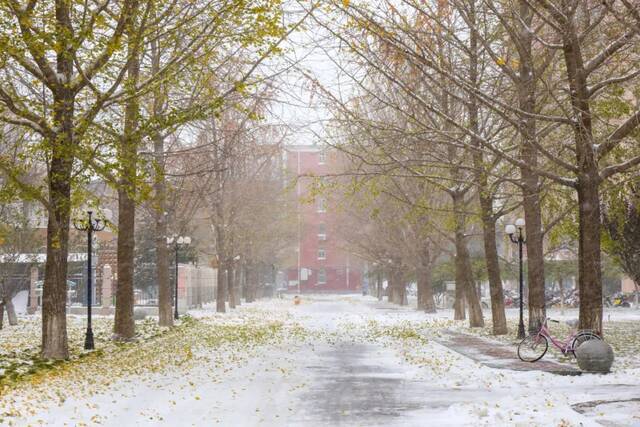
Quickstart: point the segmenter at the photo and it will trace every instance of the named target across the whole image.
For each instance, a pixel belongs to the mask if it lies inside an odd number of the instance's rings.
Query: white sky
[[[287,140],[287,144],[306,144],[321,143],[325,135],[323,125],[332,116],[311,81],[303,75],[310,74],[325,88],[334,91],[345,86],[344,79],[340,79],[340,71],[334,60],[338,60],[339,56],[335,38],[332,37],[312,19],[308,18],[303,29],[293,33],[284,46],[286,52],[283,58],[279,58],[268,64],[272,70],[290,67],[279,79],[280,90],[277,101],[271,106],[272,120],[277,123],[282,123],[289,127],[291,133]],[[288,19],[293,21],[302,18],[302,10],[296,2],[292,2]]]

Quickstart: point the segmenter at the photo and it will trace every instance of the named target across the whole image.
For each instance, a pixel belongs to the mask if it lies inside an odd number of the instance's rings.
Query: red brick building
[[[326,175],[335,172],[339,169],[339,153],[314,145],[286,146],[286,170],[288,178],[295,181],[295,191],[298,233],[295,256],[286,272],[289,290],[293,292],[336,292],[341,293],[360,292],[362,288],[362,273],[360,261],[346,251],[339,235],[334,231],[338,217],[332,207],[331,195],[326,191],[316,192],[312,191]]]

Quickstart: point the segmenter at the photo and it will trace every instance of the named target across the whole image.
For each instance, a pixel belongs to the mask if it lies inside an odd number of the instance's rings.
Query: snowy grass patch
[[[92,354],[84,350],[84,343],[86,324],[83,318],[75,316],[69,316],[67,320],[67,328],[70,356],[69,361],[54,361],[40,358],[41,318],[33,316],[21,318],[18,325],[5,328],[0,333],[0,390],[7,386],[17,382],[26,376],[33,375],[41,371],[50,369],[79,360]],[[114,323],[109,319],[102,317],[95,317],[93,324],[94,339],[98,354],[115,351],[123,345],[113,342],[111,338]],[[147,319],[136,322],[136,335],[133,342],[142,342],[157,337],[168,330],[159,326],[152,319]]]
[[[15,344],[2,346],[1,361],[11,363],[11,374],[6,372],[0,383],[0,424],[20,415],[24,416],[24,411],[38,412],[54,402],[61,404],[67,399],[79,396],[91,396],[108,388],[118,381],[130,381],[134,378],[163,373],[169,370],[187,370],[199,366],[230,366],[234,363],[242,363],[262,345],[268,342],[279,342],[284,323],[275,312],[266,317],[263,311],[255,310],[225,317],[215,316],[203,319],[196,319],[186,316],[182,318],[179,325],[171,329],[159,328],[152,319],[137,323],[137,340],[129,343],[111,342],[112,321],[108,319],[100,319],[95,326],[97,351],[85,353],[82,349],[83,332],[81,322],[70,326],[70,345],[73,349],[71,360],[59,362],[40,361],[37,343],[29,340],[26,336],[39,337],[35,332],[20,336],[23,350]],[[30,331],[40,323],[34,320],[22,326],[22,331]],[[21,414],[15,410],[19,406]]]

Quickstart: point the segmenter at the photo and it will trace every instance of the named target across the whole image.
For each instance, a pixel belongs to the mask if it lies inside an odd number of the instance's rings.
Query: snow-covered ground
[[[87,357],[27,381],[0,395],[0,425],[81,425],[134,426],[140,425],[205,426],[404,426],[449,425],[592,426],[598,421],[612,425],[640,425],[640,406],[584,405],[578,413],[571,405],[594,401],[627,400],[640,397],[640,369],[627,365],[615,367],[613,374],[567,377],[538,372],[520,372],[487,368],[431,340],[443,328],[464,327],[451,321],[450,312],[429,315],[359,296],[310,296],[297,307],[289,300],[267,300],[244,305],[230,314],[216,315],[210,308],[191,312],[196,320],[154,340],[100,357]],[[637,320],[636,313],[624,312],[620,320]],[[612,314],[612,326],[616,321],[619,311]]]

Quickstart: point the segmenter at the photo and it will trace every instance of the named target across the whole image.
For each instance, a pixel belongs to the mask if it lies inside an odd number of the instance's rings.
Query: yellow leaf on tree
[[[343,4],[344,7],[348,7],[350,2],[350,0],[342,0]]]
[[[502,66],[503,65],[507,64],[506,63],[505,59],[501,57],[498,57],[496,61],[497,64]]]

